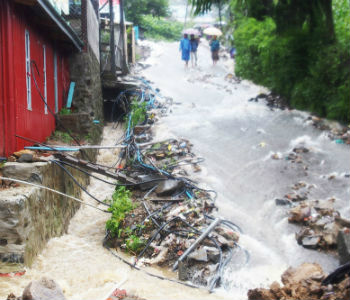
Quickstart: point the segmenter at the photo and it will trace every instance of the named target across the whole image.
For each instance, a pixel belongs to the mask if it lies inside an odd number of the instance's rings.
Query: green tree
[[[350,122],[350,9],[348,0],[230,0],[230,12],[233,17],[231,25],[234,33],[233,43],[237,50],[236,59],[236,74],[268,87],[273,91],[285,97],[293,107],[310,111],[322,117],[326,117],[346,122]],[[210,10],[212,6],[217,4],[217,0],[191,0],[195,12],[198,13]]]
[[[132,22],[136,24],[140,24],[144,15],[151,15],[154,17],[165,17],[169,16],[169,0],[128,0],[130,1],[125,1],[124,6],[125,15],[127,20]]]

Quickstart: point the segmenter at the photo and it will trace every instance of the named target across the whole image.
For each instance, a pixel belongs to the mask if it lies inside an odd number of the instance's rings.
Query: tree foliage
[[[169,40],[167,41],[179,40],[181,37],[181,33],[183,29],[183,24],[177,21],[169,20],[162,18],[155,18],[150,15],[147,15],[142,17],[140,24],[140,26],[146,38],[156,40]]]
[[[321,116],[339,120],[345,122],[350,122],[350,9],[348,0],[229,0],[230,8],[233,19],[231,25],[234,29],[234,36],[233,43],[236,48],[236,74],[263,85],[287,98],[292,106],[301,109],[308,110]],[[195,7],[194,11],[198,13],[210,10],[217,0],[190,0]]]
[[[130,1],[125,1],[124,6],[124,10],[126,15],[126,19],[132,22],[136,24],[134,25],[139,25],[144,15],[151,15],[154,17],[165,17],[169,15],[169,0],[128,0]]]
[[[221,6],[226,3],[229,3],[229,0],[189,0],[189,1],[194,9],[194,13],[197,14],[204,13],[210,11],[213,5],[220,6]]]
[[[350,15],[349,1],[344,0],[320,0],[316,1],[290,0],[267,1],[247,0],[231,0],[231,6],[236,20],[231,24],[235,27],[234,42],[237,50],[236,61],[236,71],[238,75],[250,79],[259,84],[264,85],[287,98],[294,107],[301,109],[308,110],[321,116],[339,120],[345,122],[350,121]]]

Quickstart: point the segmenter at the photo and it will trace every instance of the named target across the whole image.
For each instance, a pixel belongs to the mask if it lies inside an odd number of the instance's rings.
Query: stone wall
[[[27,186],[23,185],[18,187],[7,189],[0,191],[0,261],[11,263],[23,263],[29,267],[35,258],[45,246],[48,240],[53,237],[59,236],[67,232],[68,226],[71,219],[80,206],[80,203],[58,194],[35,187]],[[63,170],[56,165],[48,163],[37,162],[35,163],[6,163],[1,170],[3,176],[24,180],[40,184],[73,196],[80,198],[81,190],[70,178]],[[88,176],[69,168],[69,170],[83,187],[87,185],[89,180]]]
[[[92,120],[96,120],[103,121],[103,104],[101,83],[100,70],[100,64],[92,50],[88,47],[87,51],[75,54],[70,57],[70,71],[71,81],[76,83],[72,104],[72,105],[77,113],[87,113],[91,118],[91,126],[93,125]]]

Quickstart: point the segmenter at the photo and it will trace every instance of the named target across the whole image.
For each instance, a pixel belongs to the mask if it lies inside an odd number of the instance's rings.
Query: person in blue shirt
[[[199,41],[192,33],[190,37],[191,49],[191,53],[190,51],[191,57],[192,67],[197,66],[197,50],[199,42]]]
[[[182,55],[182,60],[186,61],[185,62],[185,66],[186,68],[188,67],[188,63],[190,58],[191,44],[188,38],[188,35],[186,34],[183,35],[185,36],[181,39],[180,44],[179,50],[181,51]]]
[[[217,39],[217,36],[213,36],[212,39],[209,44],[212,56],[213,63],[214,67],[219,59],[219,55],[220,43]]]

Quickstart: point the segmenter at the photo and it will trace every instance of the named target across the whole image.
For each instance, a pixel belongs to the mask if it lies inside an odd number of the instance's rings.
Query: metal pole
[[[122,40],[123,48],[123,55],[121,69],[122,67],[122,73],[124,76],[127,72],[127,63],[126,50],[127,44],[125,41],[125,30],[124,13],[123,4],[123,0],[119,0],[120,10],[120,24],[121,32],[120,32]]]
[[[114,15],[113,4],[113,0],[109,0],[109,4],[110,20],[110,49],[111,71],[114,76],[116,72],[115,49],[115,43],[114,24]]]
[[[195,248],[201,242],[218,224],[221,220],[218,218],[216,218],[210,225],[198,238],[181,256],[176,262],[173,267],[173,271],[175,271],[177,269],[179,262],[182,262]]]

